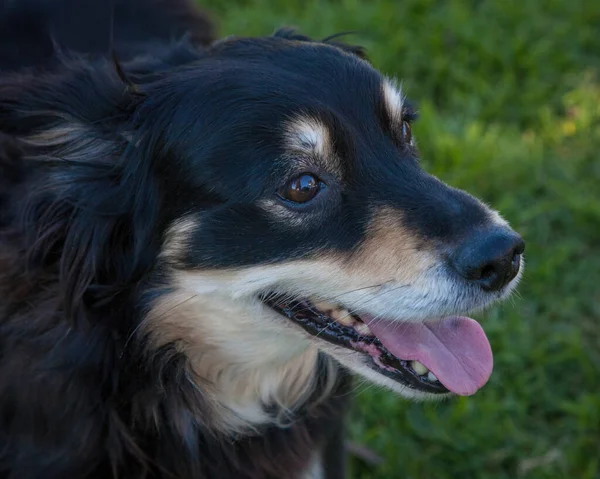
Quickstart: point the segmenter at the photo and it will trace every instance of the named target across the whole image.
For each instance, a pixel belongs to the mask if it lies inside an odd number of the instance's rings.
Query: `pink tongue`
[[[440,321],[420,323],[402,323],[362,317],[371,330],[388,350],[392,354],[400,359],[419,361],[429,369],[447,389],[459,395],[468,396],[473,394],[485,384],[492,373],[493,359],[491,348],[483,329],[475,320],[464,317],[452,317]]]

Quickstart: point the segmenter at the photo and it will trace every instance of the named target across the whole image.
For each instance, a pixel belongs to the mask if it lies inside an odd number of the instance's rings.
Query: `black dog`
[[[4,3],[0,24],[0,388],[0,477],[13,479],[120,478],[343,478],[342,421],[352,372],[413,399],[473,394],[491,375],[492,355],[483,331],[475,321],[459,316],[507,296],[518,280],[523,242],[498,215],[468,194],[449,187],[421,170],[410,126],[416,115],[398,88],[369,65],[360,48],[329,41],[316,42],[285,29],[268,38],[229,38],[215,43],[209,19],[182,0],[115,0],[114,4],[88,0],[17,0]]]

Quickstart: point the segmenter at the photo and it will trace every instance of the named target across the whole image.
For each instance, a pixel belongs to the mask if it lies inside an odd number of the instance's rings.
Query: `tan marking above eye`
[[[310,117],[300,116],[288,124],[286,130],[287,148],[299,150],[326,156],[331,153],[331,140],[328,128],[320,120]]]
[[[390,79],[385,79],[382,84],[383,97],[385,106],[393,126],[399,128],[402,121],[403,110],[404,106],[404,97],[400,87],[395,84],[395,82]]]
[[[285,125],[284,136],[284,147],[287,157],[294,159],[302,164],[303,168],[309,168],[314,167],[326,171],[331,174],[341,178],[343,172],[340,158],[336,155],[331,133],[327,125],[319,119],[312,116],[303,115],[299,115]]]
[[[409,145],[413,145],[413,140],[411,124],[409,120],[404,118],[405,99],[400,87],[396,85],[395,81],[385,78],[382,84],[382,92],[385,108],[388,114],[392,128],[404,144]]]

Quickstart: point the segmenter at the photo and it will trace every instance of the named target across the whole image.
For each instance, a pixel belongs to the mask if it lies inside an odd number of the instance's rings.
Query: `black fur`
[[[48,66],[56,63],[56,49],[78,52],[94,56],[106,56],[111,48],[111,31],[114,30],[114,46],[120,57],[129,57],[150,52],[157,47],[186,35],[194,45],[208,45],[214,38],[214,28],[209,18],[203,13],[196,10],[185,0],[148,0],[144,1],[112,0],[97,1],[61,0],[57,2],[46,0],[5,0],[0,7],[0,70],[14,70],[18,68]]]

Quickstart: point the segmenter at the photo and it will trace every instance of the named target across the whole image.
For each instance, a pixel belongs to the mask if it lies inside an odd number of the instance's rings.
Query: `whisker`
[[[328,302],[332,302],[339,297],[359,291],[381,287],[384,283],[377,284],[366,286],[343,292],[337,295],[329,297],[324,301]],[[286,302],[292,299],[302,299],[301,294],[283,293],[282,299]],[[292,311],[299,312],[307,311],[311,307],[304,307],[300,304],[292,306]],[[274,292],[269,292],[268,298],[271,299],[280,295],[280,293]]]
[[[327,329],[332,323],[332,321],[330,321],[315,335],[313,336],[315,337],[319,337],[321,333],[322,333],[327,330]]]
[[[349,310],[349,314],[343,317],[345,318],[357,312],[364,307],[364,305],[377,299],[381,297],[382,295],[390,293],[402,288],[408,287],[411,285],[407,284],[403,284],[382,292],[366,301],[359,306],[360,307],[354,308]]]
[[[360,309],[366,304],[377,299],[383,295],[397,290],[408,286],[410,285],[399,285],[386,291],[384,291],[373,297],[361,304],[360,308],[355,308],[349,311],[347,315],[343,316],[342,320],[343,319],[349,317]],[[333,322],[329,322],[314,336],[317,337],[326,330]],[[372,321],[376,321],[382,315],[377,315]],[[363,289],[365,288],[360,288]]]
[[[353,293],[359,291],[383,286],[386,283],[380,283],[375,285],[367,286],[363,287],[352,290],[347,291],[338,295],[330,297],[330,300],[333,300],[345,295]]]

